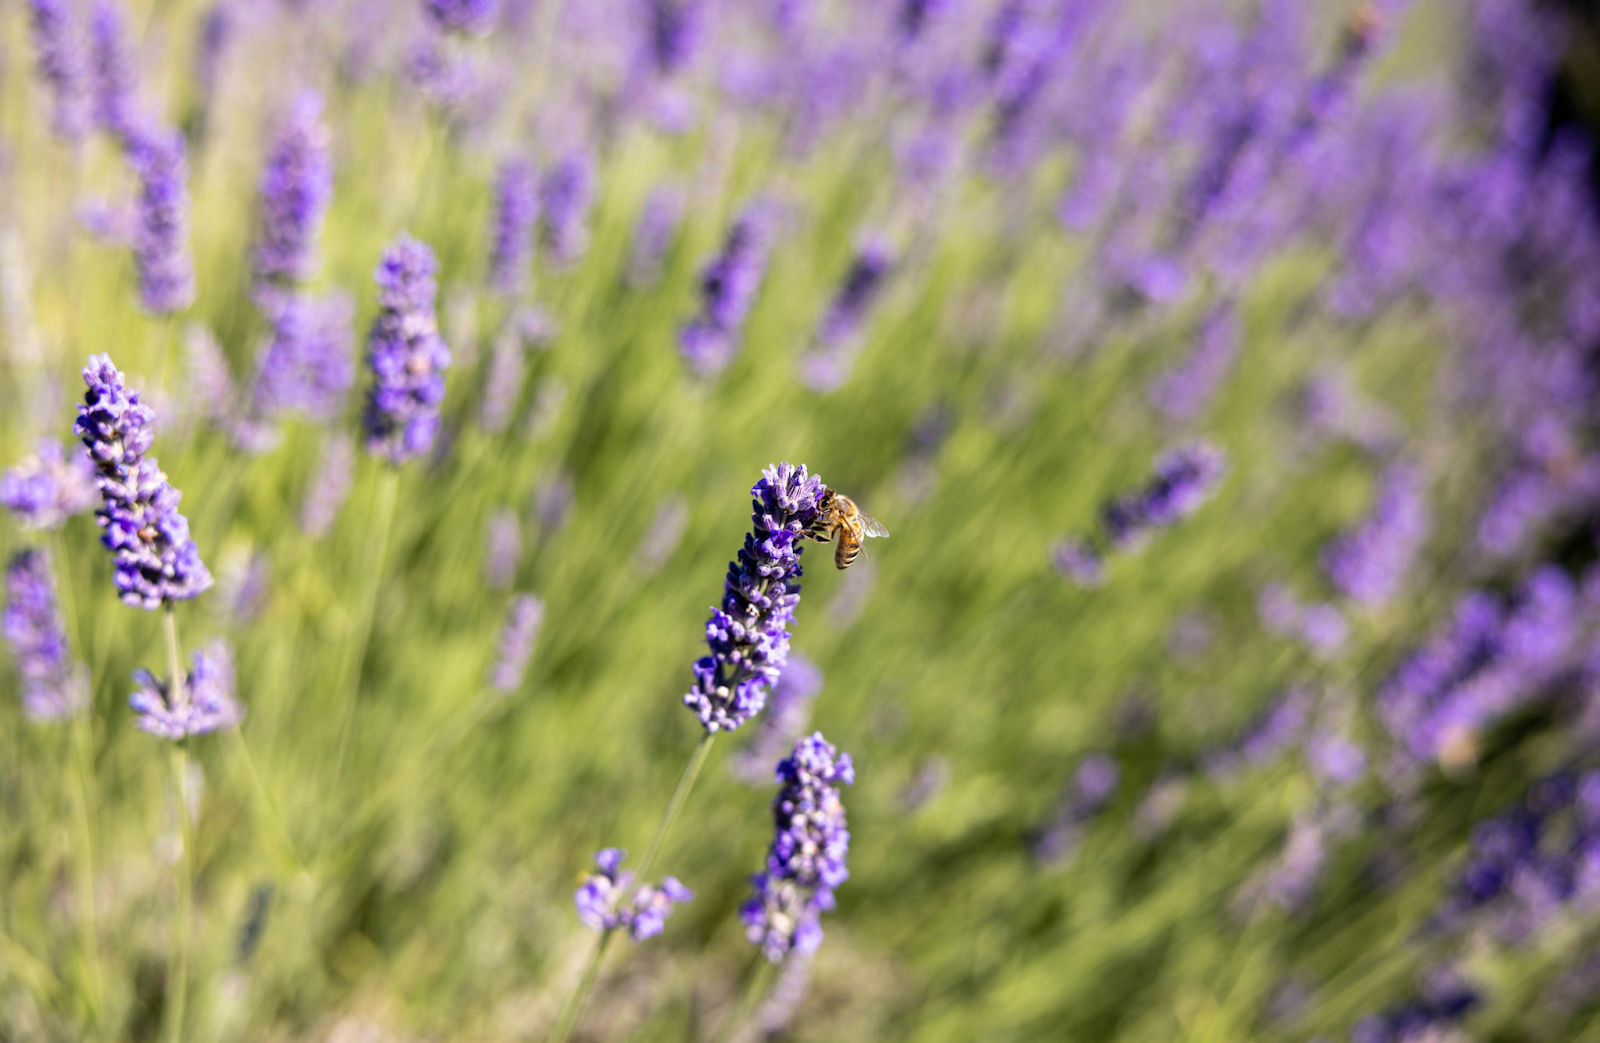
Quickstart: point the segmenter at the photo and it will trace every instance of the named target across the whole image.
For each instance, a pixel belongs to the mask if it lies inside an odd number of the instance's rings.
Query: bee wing
[[[887,537],[891,534],[882,523],[868,515],[861,513],[860,519],[865,535],[869,537]]]

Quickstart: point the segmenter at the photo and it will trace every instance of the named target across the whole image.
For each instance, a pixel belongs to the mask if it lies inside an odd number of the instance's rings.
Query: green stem
[[[167,991],[165,1036],[169,1043],[182,1043],[187,991],[194,863],[193,840],[188,779],[189,771],[188,752],[183,742],[174,744],[171,758],[177,798],[177,806],[181,843],[180,862],[174,924],[173,954],[169,963]]]
[[[646,881],[670,831],[685,803],[688,795],[709,754],[716,733],[707,731],[699,740],[679,780],[645,855],[636,868],[635,879],[640,883]],[[549,1043],[565,1043],[575,1026],[584,1004],[597,978],[605,950],[616,929],[609,929],[602,932],[576,988],[564,1003]],[[631,900],[631,895],[622,898],[622,905]]]
[[[345,641],[345,655],[339,672],[340,684],[337,690],[343,691],[344,704],[335,755],[332,793],[337,791],[340,784],[361,681],[361,669],[370,637],[375,609],[396,502],[399,473],[397,468],[387,466],[380,478],[375,532],[366,569],[366,587],[353,639]],[[330,812],[337,802],[328,800]]]
[[[734,1009],[725,1017],[714,1038],[714,1043],[730,1043],[738,1031],[749,1022],[761,1000],[767,993],[774,965],[758,947],[751,966],[745,975],[740,998]]]
[[[298,872],[306,873],[306,866],[299,856],[291,838],[260,777],[241,727],[235,727],[232,731],[233,739],[254,791],[257,805],[257,813],[269,821],[281,847],[293,863]]]

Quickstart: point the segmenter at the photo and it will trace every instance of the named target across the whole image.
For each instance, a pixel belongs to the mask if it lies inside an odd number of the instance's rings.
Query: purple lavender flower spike
[[[656,74],[663,77],[671,77],[686,69],[693,61],[704,33],[706,6],[703,0],[644,0],[642,12],[646,29],[646,53]]]
[[[1170,450],[1156,461],[1154,477],[1144,489],[1135,494],[1120,498],[1107,505],[1103,512],[1102,520],[1107,539],[1118,549],[1129,550],[1139,546],[1155,529],[1169,526],[1193,513],[1208,499],[1226,472],[1226,460],[1218,450],[1203,441]]]
[[[23,713],[32,721],[57,721],[76,715],[86,707],[89,699],[86,670],[72,659],[58,605],[49,556],[41,549],[28,548],[17,552],[9,562],[6,573],[7,603],[0,621],[0,633],[11,647],[22,681]]]
[[[730,760],[730,768],[736,777],[751,785],[766,785],[771,776],[772,767],[802,734],[810,718],[810,706],[823,684],[822,672],[804,656],[797,653],[792,656],[771,693],[768,708],[747,745]]]
[[[1086,825],[1102,812],[1115,794],[1120,782],[1120,770],[1115,760],[1105,753],[1095,753],[1083,758],[1053,822],[1033,843],[1033,856],[1044,865],[1057,865],[1066,860],[1076,847]]]
[[[150,734],[176,742],[188,737],[236,727],[244,715],[235,697],[235,675],[232,649],[227,642],[218,640],[195,652],[190,670],[180,692],[174,693],[171,685],[142,670],[135,671],[134,678],[138,687],[130,699],[130,705],[138,716],[137,726]]]
[[[1365,1017],[1351,1029],[1350,1043],[1420,1043],[1427,1040],[1447,1040],[1455,1038],[1456,1026],[1482,1002],[1477,989],[1448,972],[1431,975],[1420,996],[1383,1012]]]
[[[522,555],[521,522],[515,511],[508,508],[499,508],[491,515],[488,526],[485,568],[485,583],[492,589],[507,589],[513,581]]]
[[[53,439],[40,439],[35,453],[0,475],[0,505],[11,512],[23,528],[49,531],[59,529],[69,517],[91,510],[98,501],[94,468],[87,455],[79,452],[68,453],[62,445]]]
[[[127,146],[137,119],[138,60],[127,32],[122,6],[115,0],[95,0],[91,10],[89,26],[92,90],[96,125]]]
[[[797,742],[791,755],[778,764],[776,778],[781,787],[772,804],[776,832],[763,871],[752,878],[755,893],[739,910],[750,941],[760,946],[769,961],[779,963],[791,952],[814,952],[823,939],[819,915],[835,907],[834,892],[849,876],[846,865],[850,836],[838,786],[853,784],[855,777],[850,755],[841,753],[818,732]]]
[[[154,314],[166,314],[187,308],[195,297],[195,275],[189,249],[187,166],[185,138],[176,128],[144,127],[132,133],[129,158],[139,178],[138,214],[140,220],[134,249],[143,308]]]
[[[677,548],[687,527],[689,512],[687,501],[680,495],[674,495],[663,501],[658,508],[635,554],[635,568],[644,575],[652,575],[659,571]]]
[[[74,145],[82,141],[89,129],[92,115],[89,82],[88,58],[80,37],[75,5],[66,0],[31,0],[31,37],[37,57],[38,74],[49,90],[52,102],[52,132],[59,140]]]
[[[522,291],[527,283],[528,263],[531,256],[533,231],[538,222],[540,209],[539,179],[532,162],[523,157],[513,157],[500,164],[494,186],[494,212],[491,230],[491,251],[488,264],[488,283],[491,288],[501,294],[514,295]]]
[[[329,152],[328,132],[322,120],[323,100],[316,92],[306,91],[296,97],[267,155],[259,183],[260,219],[255,254],[256,299],[271,307],[283,292],[301,284],[315,272],[317,239],[332,195],[333,170]]]
[[[1171,420],[1185,422],[1195,419],[1208,407],[1232,366],[1239,350],[1240,333],[1236,307],[1229,302],[1216,307],[1202,324],[1197,345],[1186,360],[1161,376],[1149,391],[1152,402]]]
[[[431,23],[441,32],[454,33],[470,36],[485,36],[493,30],[499,10],[500,0],[424,0],[424,10]]]
[[[597,188],[594,160],[587,150],[577,149],[566,154],[547,174],[541,187],[543,211],[543,237],[551,258],[557,266],[566,267],[581,259],[587,251],[589,238],[589,213],[594,204]]]
[[[632,882],[633,874],[620,868],[626,853],[614,848],[605,848],[596,854],[595,859],[599,872],[588,875],[574,896],[580,921],[593,930],[606,932],[625,927],[634,941],[638,942],[661,933],[664,923],[676,904],[690,901],[694,895],[674,877],[666,877],[659,886],[641,885],[634,894],[630,907],[620,906]]]
[[[683,701],[708,732],[731,731],[761,711],[788,658],[790,630],[798,602],[802,535],[815,523],[824,487],[819,477],[807,473],[806,467],[783,463],[763,471],[763,478],[752,488],[752,530],[728,570],[721,607],[715,608],[705,627],[710,654],[696,661],[693,668],[694,683]]]
[[[368,337],[368,363],[373,375],[364,417],[368,452],[397,466],[429,452],[439,429],[439,408],[445,393],[445,374],[452,357],[439,332],[435,312],[436,264],[432,251],[424,244],[404,234],[387,252],[375,273],[381,309]]]
[[[510,423],[512,413],[522,394],[525,374],[525,359],[526,349],[523,338],[508,324],[495,338],[485,376],[478,417],[479,426],[485,431],[494,434],[503,432]]]
[[[1058,574],[1084,589],[1095,589],[1104,582],[1104,566],[1100,555],[1088,541],[1076,536],[1065,536],[1058,541],[1051,552],[1051,563]]]
[[[860,249],[816,331],[814,348],[801,359],[801,371],[807,385],[814,390],[825,393],[837,389],[847,378],[868,312],[881,294],[893,267],[894,255],[886,243],[874,239]]]
[[[544,606],[541,600],[530,595],[520,595],[513,600],[500,641],[499,657],[491,675],[490,684],[499,692],[510,694],[520,687],[533,651],[544,616]]]
[[[769,204],[759,200],[744,209],[729,230],[722,252],[702,270],[700,278],[701,301],[699,314],[679,331],[680,348],[691,369],[699,376],[711,378],[724,370],[737,352],[744,323],[754,302],[766,269],[771,246],[771,217]]]
[[[355,451],[352,439],[341,431],[329,435],[324,445],[318,468],[310,483],[300,514],[300,528],[311,540],[319,539],[327,533],[349,493],[353,478],[355,459]]]
[[[1374,511],[1366,521],[1334,542],[1324,554],[1324,568],[1340,591],[1358,603],[1374,605],[1389,601],[1398,591],[1408,569],[1427,534],[1429,520],[1420,474],[1414,466],[1403,463],[1391,466],[1381,479]]]
[[[686,200],[683,191],[674,185],[664,184],[653,189],[646,201],[635,228],[628,274],[630,283],[636,286],[644,286],[653,283],[660,277],[667,253],[676,239],[685,212]]]
[[[154,415],[125,384],[125,380],[107,355],[91,356],[83,374],[87,389],[75,428],[95,466],[102,504],[96,513],[105,546],[113,552],[115,561],[114,583],[124,603],[151,610],[174,601],[192,599],[210,587],[212,580],[189,533],[187,520],[177,509],[181,497],[153,459],[145,455],[151,444]]]
[[[284,301],[274,320],[274,333],[262,356],[255,381],[252,404],[258,418],[271,418],[289,412],[299,412],[313,419],[326,422],[339,416],[345,409],[345,399],[355,380],[353,302],[341,293],[322,298],[309,298],[297,295]]]

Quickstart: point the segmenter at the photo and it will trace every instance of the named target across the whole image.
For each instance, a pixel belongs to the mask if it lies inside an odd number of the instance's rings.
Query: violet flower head
[[[1101,556],[1089,542],[1079,537],[1069,535],[1058,540],[1051,552],[1051,563],[1057,573],[1084,589],[1095,589],[1104,582],[1104,566]]]
[[[1157,460],[1153,477],[1144,489],[1111,502],[1103,510],[1102,520],[1106,537],[1113,546],[1123,550],[1133,549],[1143,542],[1153,530],[1172,525],[1193,513],[1210,497],[1226,472],[1226,460],[1219,450],[1202,441],[1169,451]]]
[[[765,871],[753,876],[754,895],[741,906],[740,915],[750,941],[760,946],[770,962],[780,962],[791,952],[815,952],[823,937],[819,915],[835,907],[834,890],[849,877],[846,865],[850,836],[838,786],[853,784],[855,777],[850,754],[842,754],[818,732],[797,742],[791,755],[777,765],[776,780],[781,786],[772,806],[776,833],[767,856]]]
[[[802,465],[797,467],[784,463],[767,469],[752,490],[752,529],[728,570],[722,602],[707,621],[706,632],[710,654],[695,661],[692,686],[683,702],[709,732],[732,731],[761,711],[788,658],[790,629],[799,598],[801,540],[816,522],[825,486]]]
[[[1075,848],[1087,824],[1097,817],[1110,803],[1120,784],[1120,768],[1112,757],[1104,753],[1092,753],[1081,762],[1052,822],[1033,842],[1033,857],[1044,865],[1058,865],[1069,857]]]
[[[680,349],[691,369],[699,376],[711,378],[724,370],[737,352],[744,323],[753,305],[768,264],[772,234],[770,205],[759,200],[744,209],[729,230],[721,253],[702,269],[700,277],[700,310],[697,316],[679,331]]]
[[[1378,1014],[1369,1015],[1356,1023],[1350,1034],[1351,1043],[1422,1043],[1429,1040],[1448,1040],[1452,1038],[1451,1030],[1482,1002],[1478,991],[1452,974],[1435,974],[1425,985],[1420,996]]]
[[[131,162],[139,178],[138,209],[139,224],[135,244],[135,256],[142,306],[152,314],[166,314],[187,308],[195,297],[195,274],[189,250],[189,202],[185,137],[177,129],[161,127],[144,127],[135,132],[130,146]]]
[[[629,267],[629,280],[634,286],[650,285],[660,277],[667,255],[677,237],[685,213],[686,201],[683,191],[673,184],[662,184],[652,190],[645,203],[635,228]]]
[[[430,22],[441,32],[454,33],[470,36],[485,36],[493,30],[500,6],[499,0],[424,0],[424,10]]]
[[[270,303],[276,294],[305,282],[315,271],[317,241],[332,194],[333,176],[328,133],[322,119],[323,101],[319,94],[308,90],[296,97],[268,153],[259,182],[260,216],[255,255],[255,275],[258,300]]]
[[[1391,466],[1382,477],[1372,514],[1360,525],[1330,544],[1323,556],[1324,568],[1338,589],[1353,600],[1370,606],[1387,602],[1397,593],[1410,565],[1426,537],[1430,522],[1420,474],[1414,466],[1403,463]]]
[[[801,735],[810,719],[811,704],[823,685],[822,672],[804,656],[797,653],[792,656],[771,693],[766,714],[758,723],[748,744],[731,759],[730,766],[736,777],[751,785],[765,785],[771,777],[772,765],[784,755]]]
[[[37,59],[38,75],[50,92],[52,105],[52,133],[61,141],[71,144],[80,143],[89,129],[92,115],[90,92],[88,58],[79,31],[75,5],[68,0],[31,0],[30,32]]]
[[[132,135],[137,117],[138,59],[128,35],[122,5],[116,0],[95,0],[91,9],[89,27],[92,90],[95,122],[101,128],[126,145]]]
[[[847,379],[865,320],[874,303],[881,294],[894,263],[894,256],[887,243],[873,240],[859,251],[816,331],[814,348],[801,358],[801,374],[807,385],[820,393],[835,390]]]
[[[102,504],[95,514],[102,529],[102,542],[114,554],[114,583],[124,603],[151,610],[174,601],[192,599],[210,587],[212,580],[190,535],[187,519],[177,510],[181,494],[173,488],[153,458],[145,456],[151,444],[154,414],[140,402],[138,392],[127,389],[124,377],[106,354],[91,356],[83,374],[87,389],[75,428],[95,466]]]
[[[57,530],[71,516],[91,510],[99,500],[93,465],[86,454],[68,451],[55,439],[41,439],[34,453],[0,475],[0,505],[10,511],[24,529]]]
[[[628,907],[620,907],[633,880],[633,874],[620,868],[626,853],[614,848],[605,848],[596,854],[595,859],[599,872],[588,875],[574,896],[580,920],[593,930],[604,932],[625,928],[636,943],[661,933],[665,921],[677,904],[691,901],[694,895],[674,877],[665,877],[659,886],[643,884],[636,890]]]
[[[326,535],[349,493],[353,479],[355,460],[355,450],[352,439],[342,432],[334,432],[327,437],[317,469],[310,482],[300,513],[300,528],[309,538],[316,540]]]
[[[704,0],[643,0],[642,16],[645,24],[646,48],[649,60],[655,72],[662,77],[670,77],[686,69],[694,60],[705,32],[706,6]]]
[[[445,392],[445,372],[452,358],[438,330],[435,308],[437,266],[432,251],[424,244],[404,234],[388,249],[374,275],[379,289],[380,312],[369,334],[367,360],[374,379],[368,393],[364,422],[368,452],[398,466],[430,451],[439,428],[439,411]]]
[[[509,694],[519,689],[531,659],[544,616],[544,603],[532,595],[518,595],[511,604],[500,640],[499,656],[491,674],[490,684],[498,691]]]
[[[493,290],[506,295],[514,295],[525,289],[533,242],[533,231],[538,222],[540,209],[540,190],[538,174],[531,161],[521,156],[508,159],[500,165],[493,188],[494,208],[491,231],[491,250],[488,265],[488,283]]]
[[[285,300],[275,317],[273,335],[262,356],[255,382],[252,405],[258,417],[269,418],[295,411],[319,421],[331,421],[344,411],[345,399],[355,380],[353,302],[341,293],[321,298],[310,298],[298,295]]]
[[[174,692],[171,684],[155,677],[145,670],[135,670],[134,678],[138,687],[130,698],[130,705],[138,716],[137,726],[150,734],[176,742],[188,737],[236,727],[243,715],[235,696],[235,675],[232,649],[226,641],[217,640],[194,653],[193,666],[179,691]]]
[[[597,176],[593,158],[587,150],[579,148],[569,152],[547,173],[541,187],[543,214],[543,239],[552,260],[558,266],[569,266],[582,258],[588,249],[589,237],[588,220],[596,198]]]
[[[49,556],[43,549],[27,548],[14,554],[6,571],[7,603],[0,620],[0,633],[11,648],[22,680],[23,714],[32,721],[53,721],[72,717],[88,705],[89,696],[86,670],[72,659],[60,611]]]
[[[491,515],[488,525],[485,567],[485,583],[492,589],[506,589],[511,585],[521,560],[522,550],[521,522],[515,511],[508,508],[499,508]]]

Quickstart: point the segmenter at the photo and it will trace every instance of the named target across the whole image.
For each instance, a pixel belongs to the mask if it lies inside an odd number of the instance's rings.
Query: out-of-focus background
[[[654,940],[613,944],[574,1038],[700,1040],[728,1022],[754,952],[736,915],[771,840],[772,763],[803,728],[852,753],[849,872],[817,952],[787,959],[743,1037],[808,1040],[1563,1040],[1600,1038],[1600,702],[1596,347],[1600,345],[1600,226],[1590,134],[1600,86],[1594,12],[1521,0],[1120,4],[1103,0],[216,0],[4,0],[0,14],[0,465],[54,444],[68,455],[86,356],[108,352],[157,413],[155,445],[216,584],[175,611],[185,648],[229,642],[243,724],[188,740],[195,877],[184,1039],[360,1041],[544,1039],[594,943],[571,899],[597,848],[644,849],[701,728],[680,703],[764,466],[802,462],[892,530],[847,572],[811,548],[786,676],[788,709],[720,739],[656,867],[695,890]],[[132,670],[165,670],[161,615],[119,604],[93,517],[79,513],[54,534],[0,522],[0,551],[47,546],[71,658],[87,672],[90,706],[61,721],[23,708],[21,623],[0,677],[0,1039],[147,1040],[170,1028],[183,842],[167,743],[134,727]],[[437,253],[439,326],[453,354],[437,445],[401,470],[390,535],[380,540],[385,465],[363,453],[359,416],[378,259],[403,230]],[[313,262],[263,285],[261,242],[278,221],[303,231]],[[325,317],[282,393],[285,294]],[[150,302],[154,253],[195,271],[194,302]],[[139,142],[181,131],[185,166],[161,183]],[[516,604],[525,633],[501,638]]]

